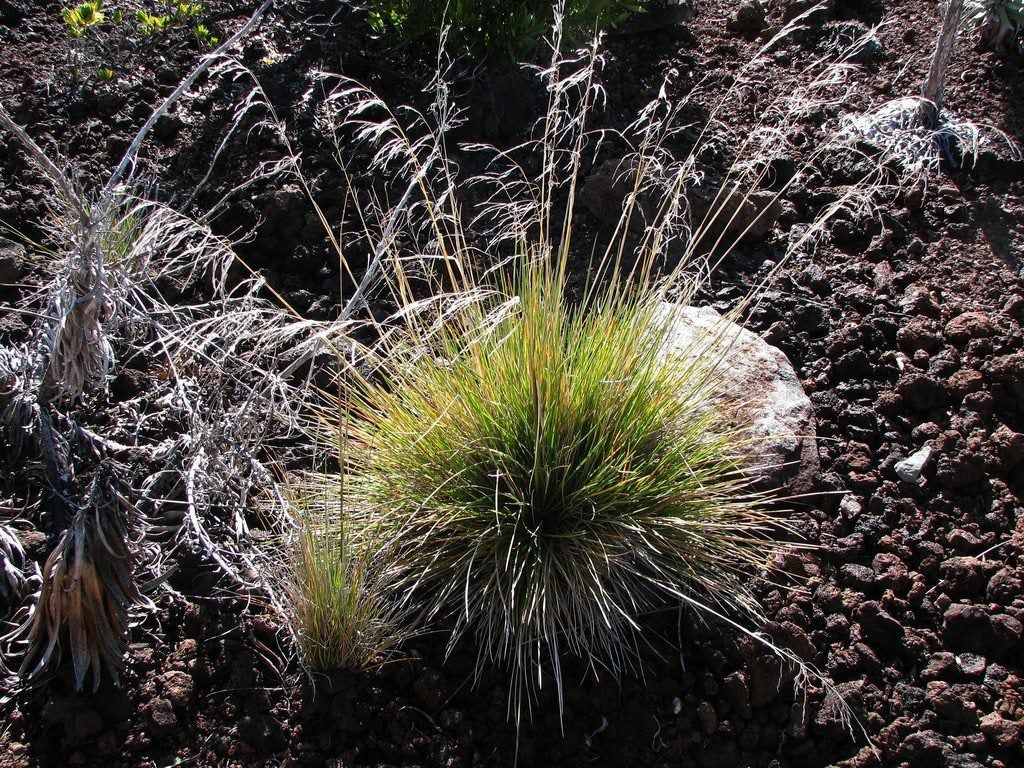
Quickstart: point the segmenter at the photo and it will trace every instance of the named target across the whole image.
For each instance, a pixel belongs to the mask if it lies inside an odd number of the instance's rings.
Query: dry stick
[[[928,74],[922,88],[923,103],[920,114],[922,121],[931,126],[937,119],[941,109],[946,75],[963,15],[964,0],[949,0],[946,7],[942,25],[930,65]]]
[[[63,194],[67,198],[67,202],[74,207],[76,212],[83,223],[88,220],[87,208],[81,196],[75,189],[68,177],[63,173],[21,126],[16,123],[0,101],[0,124],[17,138],[32,156],[39,167],[44,172]]]
[[[157,109],[153,112],[135,136],[118,166],[114,171],[101,192],[99,200],[99,209],[103,211],[113,192],[134,162],[141,145],[159,118],[166,114],[169,110],[194,83],[205,72],[230,49],[253,29],[274,0],[263,0],[260,6],[243,26],[227,40],[203,59],[197,67],[184,79],[179,84]]]

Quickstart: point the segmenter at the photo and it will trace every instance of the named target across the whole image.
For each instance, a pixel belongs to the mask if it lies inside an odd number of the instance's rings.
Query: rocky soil
[[[946,166],[926,187],[890,199],[874,217],[839,219],[817,253],[792,260],[746,324],[786,352],[811,398],[818,423],[819,494],[798,505],[799,528],[815,548],[786,557],[784,582],[760,587],[770,622],[763,630],[835,680],[871,741],[831,717],[816,686],[794,691],[792,673],[756,644],[672,610],[646,619],[643,671],[617,684],[570,662],[564,721],[549,691],[518,735],[506,719],[506,680],[498,672],[474,685],[471,650],[444,660],[444,637],[418,638],[401,658],[370,673],[309,680],[282,666],[277,627],[257,605],[224,596],[201,563],[177,586],[186,599],[164,600],[159,619],[137,629],[125,686],[76,695],[64,677],[4,705],[0,765],[449,766],[561,765],[842,768],[1013,768],[1024,764],[1024,388],[1024,166],[992,151],[969,171]],[[118,76],[104,83],[69,62],[70,47],[54,1],[0,0],[0,96],[16,118],[91,175],[115,162],[133,130],[203,52],[197,41],[176,33],[145,45],[127,39],[96,55],[117,62]],[[678,26],[613,33],[604,74],[610,122],[623,124],[674,69],[673,89],[694,94],[697,118],[770,29],[808,3],[697,1],[695,17]],[[429,69],[411,51],[393,55],[360,33],[357,20],[325,1],[282,3],[245,50],[244,59],[257,67],[276,106],[293,121],[315,172],[319,142],[300,101],[316,68],[341,69],[369,82],[392,99],[415,99]],[[805,57],[833,40],[885,22],[860,62],[864,70],[850,111],[917,92],[939,15],[935,2],[835,0],[810,30],[776,54],[780,79],[752,85],[747,108],[723,116],[723,134],[748,127],[754,105],[772,90],[791,86]],[[296,188],[256,188],[216,223],[226,233],[256,227],[243,254],[305,311],[328,313],[337,301],[337,275],[311,211]],[[185,199],[227,128],[233,86],[207,82],[196,98],[162,122],[144,159],[168,199]],[[1019,55],[978,51],[965,39],[956,52],[947,104],[959,117],[989,124],[1024,143],[1024,62]],[[708,301],[727,308],[780,257],[791,230],[839,195],[851,172],[837,157],[788,193],[780,216],[724,263]],[[460,82],[472,107],[461,138],[508,142],[520,133],[539,96],[520,76],[498,73]],[[32,237],[41,236],[47,194],[19,148],[0,142],[0,221]],[[277,149],[260,138],[234,142],[215,167],[209,199]],[[246,3],[210,3],[219,32],[241,23]],[[29,278],[13,247],[0,251],[0,284]],[[25,524],[21,531],[28,554],[42,562],[49,550],[44,536]],[[17,315],[3,313],[4,334],[22,333]],[[0,298],[14,305],[19,289],[7,287]],[[808,115],[808,132],[829,115]]]

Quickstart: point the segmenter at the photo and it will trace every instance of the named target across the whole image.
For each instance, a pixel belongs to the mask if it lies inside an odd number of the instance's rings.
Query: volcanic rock
[[[902,625],[897,621],[875,601],[867,601],[859,606],[855,611],[855,617],[860,624],[866,639],[884,648],[892,645],[903,638],[905,631]]]
[[[749,0],[741,3],[735,12],[730,18],[727,24],[729,30],[742,34],[756,34],[766,27],[766,11],[760,0]]]
[[[26,250],[24,246],[6,238],[0,237],[0,285],[16,283],[22,279],[29,269],[29,264]]]
[[[932,455],[932,448],[929,446],[924,446],[909,457],[895,464],[894,469],[898,477],[905,482],[910,483],[916,483],[921,476],[922,472]]]
[[[813,408],[794,369],[785,354],[753,333],[726,319],[713,309],[665,303],[663,310],[671,320],[665,354],[704,359],[721,356],[716,392],[723,405],[731,411],[751,442],[750,464],[764,486],[778,487],[787,483],[790,492],[801,493],[812,489],[820,468],[815,440],[815,421]]]
[[[946,325],[944,330],[947,340],[959,345],[964,344],[972,339],[986,337],[992,335],[992,325],[988,315],[982,312],[965,312],[952,319]]]

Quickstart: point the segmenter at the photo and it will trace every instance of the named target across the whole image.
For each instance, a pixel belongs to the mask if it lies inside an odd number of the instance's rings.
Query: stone
[[[947,754],[949,750],[938,733],[930,730],[925,730],[909,734],[900,744],[898,750],[899,757],[911,768],[948,768]]]
[[[981,731],[993,744],[1003,749],[1019,748],[1024,734],[1024,724],[1015,720],[1003,718],[1000,714],[994,712],[981,717]]]
[[[874,583],[875,578],[875,574],[872,568],[858,564],[844,564],[840,569],[840,582],[862,590],[870,589]]]
[[[910,407],[920,410],[929,410],[944,405],[947,395],[945,384],[925,374],[917,372],[911,372],[902,376],[895,387],[895,391]]]
[[[439,671],[426,668],[414,683],[414,691],[421,702],[431,710],[436,710],[444,703],[446,696],[446,684],[444,678]]]
[[[989,375],[991,379],[1003,385],[1013,394],[1020,399],[1024,399],[1024,352],[1016,352],[1016,353],[995,357],[986,362],[983,367],[983,371]]]
[[[942,339],[935,330],[933,321],[923,318],[918,317],[908,320],[907,324],[899,329],[897,333],[897,342],[903,351],[911,354],[918,350],[923,350],[931,354],[937,352],[942,346]]]
[[[1001,466],[1005,470],[1011,470],[1024,461],[1024,433],[1015,432],[1004,425],[996,429],[992,434],[990,439]]]
[[[101,715],[93,709],[84,709],[75,715],[67,731],[68,738],[76,742],[85,742],[91,740],[102,732],[105,726]]]
[[[858,531],[848,536],[842,537],[836,540],[833,546],[829,548],[831,552],[845,561],[853,560],[862,553],[864,549],[864,535]]]
[[[723,692],[734,713],[744,720],[750,719],[754,714],[750,705],[750,692],[745,675],[741,672],[733,672],[723,680]]]
[[[982,562],[977,558],[970,556],[956,556],[944,560],[940,565],[940,573],[945,591],[951,594],[959,596],[974,596],[979,595],[985,585],[985,581]]]
[[[962,368],[947,379],[946,384],[947,389],[958,396],[963,397],[971,393],[980,391],[984,388],[985,380],[983,375],[978,371],[968,368]]]
[[[753,244],[762,241],[772,230],[782,212],[782,207],[773,191],[736,191],[724,197],[719,197],[718,190],[705,186],[688,190],[687,197],[692,231],[702,233],[695,250],[701,253],[711,251],[718,253],[732,248],[735,243]]]
[[[808,14],[803,23],[822,22],[833,10],[834,0],[782,0],[781,4],[783,11],[783,21],[788,23],[804,14]]]
[[[979,715],[976,704],[964,695],[965,692],[963,686],[951,685],[945,681],[935,680],[927,683],[925,698],[927,706],[939,715],[955,722],[970,725],[976,724],[979,719]]]
[[[986,466],[985,455],[972,451],[966,450],[955,454],[947,454],[940,457],[936,465],[935,478],[942,487],[950,489],[959,489],[983,479],[986,475]]]
[[[164,695],[175,707],[180,708],[187,706],[192,698],[194,687],[192,676],[180,671],[169,671],[159,678],[164,691]]]
[[[1013,568],[1006,566],[995,572],[988,581],[986,592],[987,600],[1006,605],[1024,594],[1024,568]]]
[[[866,639],[882,648],[890,647],[904,638],[905,631],[902,625],[897,621],[875,601],[867,601],[856,608],[854,612],[855,618],[860,624]]]
[[[711,703],[707,701],[702,701],[697,709],[697,715],[703,727],[705,734],[710,735],[714,733],[718,728],[718,719]]]
[[[985,672],[987,664],[985,658],[976,654],[968,653],[964,653],[956,656],[956,663],[959,670],[965,677],[972,678],[978,678],[983,676]]]
[[[856,520],[860,515],[863,509],[862,504],[851,494],[847,493],[843,497],[839,505],[839,512],[846,520]]]
[[[670,322],[664,354],[691,359],[720,355],[719,374],[716,384],[716,396],[750,440],[749,466],[762,487],[778,488],[785,485],[793,494],[812,491],[820,470],[816,441],[816,424],[812,405],[793,367],[783,352],[769,344],[752,332],[726,319],[713,309],[666,303],[662,306],[663,318]]]
[[[999,179],[1007,181],[1018,181],[1024,178],[1024,156],[1012,142],[990,139],[984,136],[976,149],[976,156],[969,152],[965,153],[964,162],[965,168],[984,178],[991,179]]]
[[[956,656],[948,651],[938,651],[932,655],[927,663],[921,671],[920,676],[923,681],[937,680],[946,680],[953,679],[959,671]]]
[[[909,316],[920,315],[930,317],[936,317],[940,316],[939,298],[933,290],[920,285],[912,285],[907,288],[900,300],[900,308],[903,314]]]
[[[964,344],[972,339],[992,336],[992,325],[989,316],[982,312],[965,312],[955,317],[946,324],[944,331],[947,340],[956,344]]]
[[[770,622],[765,629],[776,639],[779,644],[791,650],[800,658],[806,661],[812,660],[815,653],[814,645],[804,630],[791,621],[784,621],[780,623]]]
[[[742,34],[755,34],[762,31],[766,26],[766,11],[760,0],[748,0],[741,4],[727,22],[727,26],[730,31]]]
[[[153,135],[160,141],[166,144],[172,144],[179,136],[185,124],[183,120],[178,116],[174,114],[164,114],[155,123],[153,129]]]
[[[27,252],[24,246],[6,238],[0,237],[0,285],[8,285],[18,283],[28,272],[30,267]]]
[[[954,550],[966,552],[976,549],[982,545],[982,540],[970,532],[961,528],[955,528],[947,535],[947,542]]]
[[[982,607],[966,604],[953,604],[946,609],[943,619],[943,636],[947,644],[953,649],[973,652],[985,657],[997,660],[1007,657],[1013,657],[1017,652],[1016,646],[1020,643],[1024,630],[1019,620],[1007,614],[999,614],[989,615]]]
[[[176,729],[178,722],[173,706],[169,700],[159,697],[152,700],[148,706],[150,719],[149,733],[154,738],[161,738],[169,735]]]
[[[905,592],[911,581],[908,568],[899,556],[890,552],[878,552],[872,560],[872,569],[876,575],[875,582],[885,589],[892,589],[901,594]],[[887,537],[882,537],[879,543],[880,546]]]
[[[932,448],[926,445],[907,458],[895,464],[894,469],[898,477],[905,482],[913,484],[919,480],[924,469],[931,457],[932,453]]]
[[[728,738],[723,740],[713,740],[702,751],[697,753],[696,758],[697,764],[702,768],[733,768],[740,763],[740,757],[738,743],[735,739]]]
[[[31,9],[30,0],[0,0],[0,24],[13,27],[29,14]]]

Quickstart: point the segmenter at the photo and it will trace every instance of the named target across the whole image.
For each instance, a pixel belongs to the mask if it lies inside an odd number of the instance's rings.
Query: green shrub
[[[71,37],[76,38],[82,37],[87,31],[103,23],[105,16],[103,9],[103,0],[89,0],[76,6],[62,10],[62,16]]]
[[[542,665],[550,662],[560,690],[560,651],[569,650],[618,672],[630,659],[637,615],[686,595],[733,607],[743,603],[738,574],[750,566],[762,567],[773,546],[764,537],[769,521],[761,499],[748,493],[741,470],[742,441],[709,401],[716,369],[663,353],[669,327],[654,291],[615,289],[571,307],[564,294],[561,269],[533,265],[505,290],[515,297],[503,320],[473,308],[444,325],[432,338],[426,353],[401,355],[379,383],[363,383],[351,433],[362,446],[356,491],[374,512],[391,547],[382,558],[390,564],[390,584],[423,623],[450,623],[456,640],[466,634],[475,638],[481,662],[494,661],[513,670],[515,715],[540,684]]]
[[[448,41],[455,52],[475,57],[493,57],[499,59],[519,61],[531,56],[544,36],[550,32],[554,18],[553,0],[368,0],[371,23],[377,31],[386,33],[401,42],[422,41],[435,46],[440,38],[442,27],[448,25]],[[632,13],[641,11],[643,0],[566,0],[564,11],[564,31],[569,41],[578,41],[589,35],[597,28],[621,22]]]

